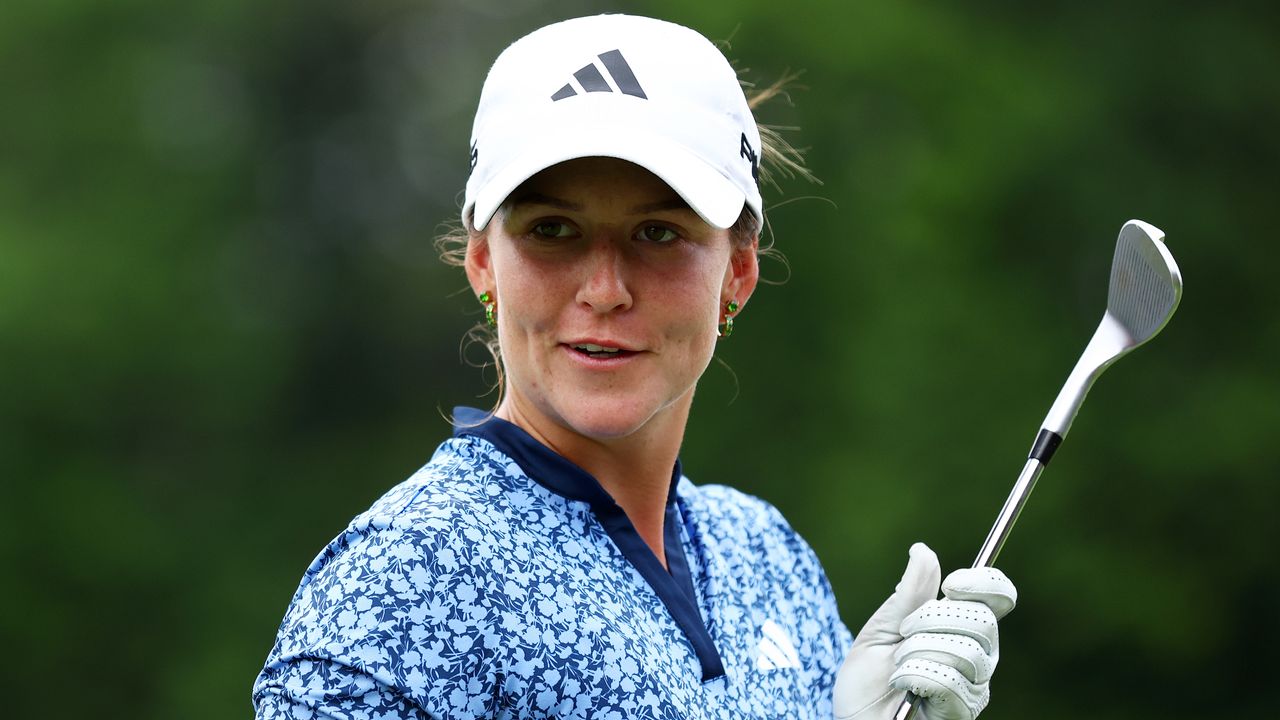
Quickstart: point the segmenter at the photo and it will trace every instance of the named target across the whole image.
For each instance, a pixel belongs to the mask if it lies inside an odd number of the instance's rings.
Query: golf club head
[[[1079,408],[1092,385],[1105,369],[1125,354],[1154,337],[1167,323],[1180,302],[1183,286],[1179,268],[1163,241],[1164,232],[1141,220],[1131,220],[1121,227],[1112,266],[1106,311],[1100,324],[1050,410],[1042,427],[1061,438],[1065,436]]]
[[[1125,351],[1137,347],[1154,337],[1168,322],[1179,304],[1182,293],[1182,279],[1178,266],[1163,241],[1165,233],[1148,223],[1135,219],[1126,223],[1120,231],[1112,264],[1107,307],[1107,312],[1121,324],[1131,339]]]

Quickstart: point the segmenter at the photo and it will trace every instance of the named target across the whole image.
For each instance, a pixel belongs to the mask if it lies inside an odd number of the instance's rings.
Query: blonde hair
[[[796,128],[758,124],[761,142],[760,182],[780,189],[778,178],[800,178],[813,182],[818,182],[805,164],[803,150],[794,146],[780,132]],[[468,245],[474,240],[485,242],[484,233],[476,230],[469,215],[444,223],[434,243],[442,263],[464,268]],[[460,353],[465,360],[467,348],[473,345],[482,345],[490,358],[477,366],[483,369],[493,367],[497,376],[489,392],[497,391],[497,399],[489,411],[490,416],[502,402],[505,389],[505,379],[496,329],[489,327],[485,320],[481,320],[466,332],[460,344]],[[789,92],[800,74],[788,72],[768,86],[758,89],[748,83],[742,83],[749,107],[754,110],[773,99],[781,97],[790,102]],[[765,226],[748,207],[744,207],[742,213],[728,230],[731,242],[738,248],[749,247],[758,240]],[[772,239],[757,247],[757,257],[776,259],[786,267],[786,257],[775,248]]]

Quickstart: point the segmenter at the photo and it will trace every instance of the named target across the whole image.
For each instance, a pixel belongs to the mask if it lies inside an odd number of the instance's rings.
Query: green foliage
[[[248,714],[248,690],[305,564],[352,516],[431,455],[452,404],[484,404],[485,378],[459,361],[458,339],[480,316],[460,273],[437,263],[430,243],[439,222],[454,217],[465,178],[468,128],[485,70],[504,44],[553,18],[623,8],[687,23],[726,44],[747,80],[761,83],[802,68],[801,87],[761,113],[804,148],[822,185],[791,184],[771,198],[771,229],[791,265],[790,281],[758,290],[720,351],[733,373],[713,365],[702,384],[682,459],[694,481],[729,483],[773,501],[820,553],[854,630],[893,586],[911,540],[929,541],[950,568],[968,563],[1011,484],[1038,423],[1100,316],[1113,238],[1124,220],[1138,216],[1166,230],[1188,285],[1182,309],[1162,336],[1106,373],[1023,517],[1000,564],[1019,584],[1023,603],[1004,625],[1003,660],[988,718],[1232,717],[1263,712],[1276,635],[1263,602],[1280,590],[1275,558],[1280,467],[1272,442],[1280,417],[1272,208],[1280,153],[1277,18],[1271,4],[873,3],[463,2],[106,4],[69,1],[6,7],[0,24],[0,270],[0,557],[4,565],[0,610],[9,717],[229,718]]]

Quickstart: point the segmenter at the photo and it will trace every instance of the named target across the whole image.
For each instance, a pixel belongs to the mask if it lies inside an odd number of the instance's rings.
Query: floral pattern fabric
[[[681,544],[692,578],[699,611],[724,665],[724,675],[704,683],[697,654],[654,591],[613,542],[586,502],[568,499],[533,481],[517,463],[484,438],[460,437],[444,442],[429,463],[362,514],[313,561],[293,598],[265,666],[253,687],[258,720],[330,718],[369,720],[460,718],[830,718],[834,677],[853,640],[839,618],[829,584],[813,552],[770,505],[724,486],[696,486],[684,477],[676,485]]]

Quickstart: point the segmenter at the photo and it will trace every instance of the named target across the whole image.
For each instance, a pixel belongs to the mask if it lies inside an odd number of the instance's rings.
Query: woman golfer
[[[758,233],[763,221],[758,164],[769,155],[732,67],[708,40],[688,28],[647,18],[608,14],[556,23],[522,38],[499,56],[485,81],[474,126],[464,209],[466,276],[496,335],[503,389],[496,411],[456,410],[456,429],[423,468],[360,515],[312,563],[296,592],[253,694],[258,718],[830,718],[889,719],[908,688],[924,698],[918,718],[972,718],[983,709],[998,654],[996,620],[1013,606],[1015,588],[996,570],[960,570],[939,589],[939,562],[924,545],[914,545],[902,583],[854,640],[840,620],[828,581],[814,553],[769,504],[720,485],[696,485],[682,475],[678,457],[697,382],[757,286]]]

